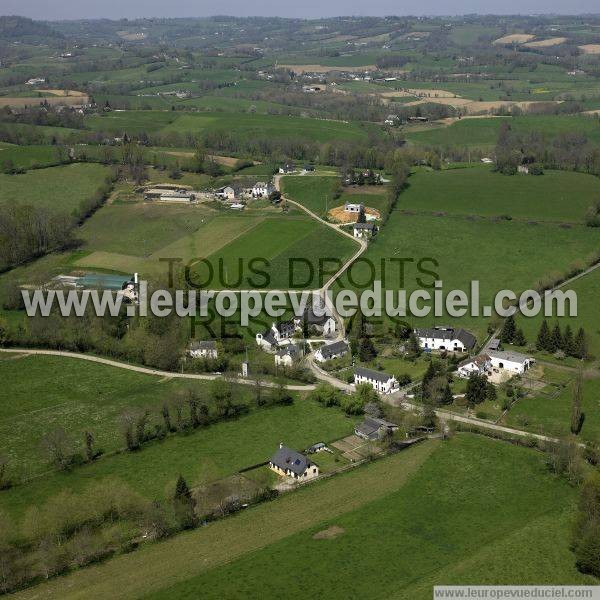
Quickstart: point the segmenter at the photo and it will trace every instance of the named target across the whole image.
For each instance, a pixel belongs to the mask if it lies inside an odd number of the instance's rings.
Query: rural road
[[[244,385],[256,385],[256,381],[253,378],[245,379],[234,377],[226,377],[220,374],[207,374],[181,373],[148,368],[118,361],[86,354],[65,351],[16,348],[0,348],[0,352],[7,353],[14,353],[30,355],[41,355],[58,356],[88,361],[145,374],[167,378],[194,380],[222,380]],[[293,385],[286,385],[285,388],[292,391],[309,391],[315,389],[315,385],[311,384],[303,384]],[[263,387],[277,387],[277,384],[270,382],[262,382]]]

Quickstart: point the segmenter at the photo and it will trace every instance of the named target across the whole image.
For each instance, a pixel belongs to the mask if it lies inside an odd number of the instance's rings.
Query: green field
[[[267,459],[282,440],[293,447],[304,448],[317,441],[337,439],[352,431],[354,421],[335,409],[324,409],[318,404],[298,397],[293,405],[256,410],[238,420],[219,423],[187,435],[173,435],[160,442],[152,442],[139,453],[126,452],[99,457],[94,463],[74,469],[71,473],[52,472],[39,450],[39,442],[43,434],[57,427],[63,427],[81,450],[85,430],[93,431],[98,447],[110,453],[125,446],[118,417],[126,410],[147,408],[152,414],[151,423],[161,421],[158,415],[161,405],[178,390],[194,387],[210,405],[208,387],[204,382],[174,381],[67,358],[43,357],[12,358],[8,355],[0,360],[1,379],[9,384],[7,392],[15,402],[2,408],[0,453],[8,457],[11,471],[16,477],[42,475],[0,494],[0,509],[18,516],[30,505],[56,494],[64,488],[82,490],[90,481],[109,476],[119,476],[148,498],[163,498],[166,484],[183,472],[192,485],[198,485],[215,480]],[[234,401],[245,403],[251,402],[254,393],[251,386],[234,386]]]
[[[570,526],[575,491],[564,482],[547,474],[538,452],[463,433],[446,444],[431,441],[349,473],[329,479],[200,530],[62,578],[20,594],[25,599],[41,593],[48,598],[82,598],[110,593],[112,597],[195,598],[199,595],[216,598],[281,597],[282,588],[288,598],[330,598],[373,597],[375,585],[378,597],[418,600],[431,598],[431,587],[436,584],[508,584],[517,580],[523,584],[593,584],[593,578],[582,576],[575,570],[573,555],[569,552]],[[339,536],[320,540],[312,536],[335,525]],[[297,577],[298,565],[311,574],[310,578]],[[378,578],[357,577],[357,572],[378,574]]]
[[[15,202],[43,207],[57,212],[70,213],[77,213],[80,204],[90,198],[104,183],[110,174],[110,170],[105,166],[94,164],[72,164],[74,165],[60,166],[33,170],[21,175],[10,175],[0,174],[0,202]]]
[[[338,201],[333,198],[333,190],[336,183],[336,179],[332,177],[314,176],[286,176],[281,179],[283,192],[293,200],[301,204],[319,216],[324,217],[328,210],[338,205]]]
[[[600,315],[598,309],[598,298],[600,294],[600,268],[577,280],[562,290],[573,290],[577,295],[577,316],[567,316],[548,319],[552,326],[557,320],[563,330],[569,323],[575,334],[580,327],[584,328],[587,337],[589,353],[596,358],[600,357]],[[517,318],[518,327],[522,328],[529,343],[534,344],[544,315],[527,318],[520,314]]]
[[[4,143],[0,143],[0,168],[11,163],[18,168],[29,169],[33,167],[46,166],[51,166],[59,162],[58,158],[56,154],[56,149],[51,146],[46,145],[28,146],[21,146],[13,144]]]
[[[118,418],[125,409],[143,408],[158,411],[164,400],[180,389],[193,387],[201,391],[206,389],[206,384],[174,380],[164,381],[156,377],[85,361],[49,356],[6,355],[2,353],[0,357],[0,377],[4,384],[4,389],[11,402],[0,405],[0,453],[9,457],[11,472],[19,477],[29,477],[47,471],[48,467],[39,450],[38,443],[44,432],[56,427],[62,427],[72,436],[78,448],[83,449],[84,431],[93,431],[98,447],[110,452],[121,448],[123,444]]]
[[[450,215],[509,216],[518,219],[541,221],[564,221],[581,223],[588,208],[600,194],[600,181],[594,176],[563,171],[546,171],[543,176],[506,176],[484,168],[471,168],[432,172],[420,172],[412,175],[409,181],[409,187],[401,196],[397,206],[401,209],[428,213],[442,211]]]
[[[284,116],[241,113],[211,113],[181,114],[171,111],[123,111],[113,112],[100,116],[91,116],[86,119],[87,126],[94,130],[117,134],[125,131],[135,133],[143,132],[167,134],[171,132],[197,134],[216,132],[229,133],[233,131],[235,135],[245,139],[263,136],[286,138],[292,137],[320,142],[324,142],[332,140],[365,141],[369,128],[357,123]]]
[[[520,400],[513,405],[503,421],[508,425],[537,433],[544,433],[551,436],[566,437],[570,432],[571,408],[575,371],[569,373],[566,386],[544,394],[540,393]],[[600,439],[600,378],[587,378],[584,380],[582,410],[584,417],[583,425],[579,436],[583,441],[596,442]]]
[[[478,118],[462,119],[446,127],[437,127],[433,126],[429,129],[412,132],[406,128],[406,137],[410,142],[418,145],[443,146],[475,146],[490,147],[495,145],[501,125],[509,120],[511,127],[514,131],[526,133],[533,131],[537,131],[549,137],[553,137],[562,133],[583,133],[593,144],[600,145],[600,122],[594,118],[577,115],[537,116],[526,115],[517,117],[485,118]]]
[[[438,273],[445,291],[462,290],[469,293],[471,280],[479,280],[481,305],[491,304],[495,293],[503,289],[509,289],[518,293],[531,287],[541,277],[551,272],[564,272],[573,261],[590,255],[598,249],[598,231],[581,225],[566,229],[554,224],[533,225],[517,221],[496,221],[488,219],[477,219],[407,215],[396,209],[362,258],[372,262],[373,268],[366,262],[359,262],[351,268],[348,277],[344,275],[342,285],[353,287],[371,286],[371,276],[379,280],[385,274],[384,289],[397,290],[404,287],[408,293],[423,286],[416,279],[421,278],[425,285],[432,285],[433,276],[419,274],[417,263],[425,258],[422,267]],[[489,321],[484,317],[475,317],[468,314],[459,320],[462,325],[472,328],[481,338]],[[431,316],[408,320],[423,326],[432,325],[436,320],[432,311]],[[399,265],[391,261],[406,258],[404,281]],[[381,260],[386,260],[384,273],[381,268]],[[440,265],[435,267],[430,258]],[[402,194],[398,202],[402,207]],[[444,190],[437,192],[443,196]]]

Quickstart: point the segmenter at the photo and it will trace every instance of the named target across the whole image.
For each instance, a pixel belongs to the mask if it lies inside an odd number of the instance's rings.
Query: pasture
[[[433,127],[429,129],[412,132],[406,128],[406,139],[417,145],[438,146],[471,146],[492,147],[496,142],[501,125],[508,121],[514,131],[526,133],[526,132],[537,131],[548,137],[553,137],[563,133],[578,133],[583,135],[594,144],[600,144],[600,121],[591,117],[579,115],[562,115],[548,116],[525,115],[517,117],[477,118],[460,119],[445,127]]]
[[[337,182],[337,178],[325,176],[286,176],[281,179],[282,190],[285,195],[304,206],[322,218],[324,217],[331,208],[338,205],[339,201],[333,198],[333,192]]]
[[[145,132],[167,134],[171,132],[196,135],[207,133],[228,133],[234,130],[236,136],[246,139],[264,136],[286,139],[291,137],[320,142],[333,140],[362,141],[366,140],[369,129],[376,130],[373,126],[323,119],[241,113],[188,113],[182,114],[171,111],[114,111],[103,115],[92,115],[86,119],[86,125],[93,130],[121,134],[125,131],[135,133]]]
[[[493,172],[488,168],[469,168],[440,171],[414,173],[409,180],[409,187],[400,197],[397,207],[403,210],[430,213],[442,211],[450,215],[475,215],[489,217],[504,215],[516,219],[540,221],[582,223],[587,210],[600,195],[600,181],[594,176],[563,171],[547,171],[541,176],[507,176]]]
[[[77,213],[81,202],[87,200],[104,184],[110,173],[109,168],[99,164],[74,164],[33,170],[23,174],[15,175],[0,174],[0,202],[14,202],[42,207],[53,211],[71,214]]]
[[[106,443],[104,450],[117,450],[124,446],[119,417],[128,408],[148,408],[152,414],[151,423],[160,421],[159,410],[169,393],[189,387],[189,383],[176,383],[140,373],[137,378],[121,377],[123,371],[109,367],[99,371],[95,365],[88,370],[75,367],[66,378],[75,383],[71,392],[60,382],[52,388],[46,378],[39,379],[40,370],[49,372],[52,367],[57,371],[57,363],[47,362],[33,372],[33,382],[29,388],[16,384],[16,393],[23,397],[31,387],[44,390],[37,402],[27,398],[22,409],[17,409],[11,418],[13,428],[18,421],[20,435],[11,434],[3,451],[18,452],[36,467],[30,474],[43,474],[3,492],[0,498],[0,510],[18,519],[28,507],[41,502],[65,489],[81,491],[91,482],[107,477],[117,477],[125,481],[146,498],[163,499],[168,485],[182,473],[192,486],[199,486],[235,473],[245,467],[268,460],[282,440],[292,447],[302,449],[318,441],[337,439],[352,431],[355,421],[336,409],[327,409],[316,403],[297,397],[292,405],[252,410],[238,419],[221,422],[184,434],[174,434],[161,441],[150,442],[138,452],[124,451],[106,455],[68,472],[53,471],[41,457],[34,463],[41,434],[62,425],[72,437],[87,430],[98,433],[97,439]],[[253,397],[252,386],[233,386],[235,403],[250,403]],[[203,400],[212,404],[206,384],[195,385]],[[61,375],[71,368],[72,359],[60,358]],[[88,390],[97,388],[103,393],[97,397]],[[57,376],[51,375],[50,381],[55,384]],[[53,394],[46,398],[49,388]]]
[[[59,160],[57,156],[56,149],[51,146],[45,145],[22,146],[8,143],[0,143],[0,169],[5,168],[11,164],[18,168],[29,169],[33,167],[45,167],[57,164]]]
[[[568,316],[547,319],[552,326],[557,320],[563,331],[568,323],[571,327],[575,334],[579,328],[583,327],[586,333],[589,353],[596,358],[600,358],[600,315],[598,309],[598,299],[600,295],[600,267],[594,271],[577,280],[562,289],[575,291],[577,298],[577,316]],[[520,314],[517,318],[518,327],[522,328],[529,343],[534,344],[544,315],[539,315],[535,317],[526,317]]]
[[[532,397],[526,397],[519,400],[513,405],[503,420],[507,425],[538,433],[544,433],[551,436],[567,437],[570,433],[571,407],[575,374],[574,370],[565,374],[567,380],[560,387],[551,389],[543,393],[534,393]],[[582,409],[584,416],[583,424],[579,437],[582,441],[597,442],[600,438],[600,379],[597,375],[584,378]]]
[[[446,443],[430,440],[403,452],[298,491],[225,520],[87,570],[76,572],[20,594],[25,599],[43,593],[46,598],[81,598],[109,593],[118,599],[135,593],[153,599],[172,597],[193,598],[200,594],[215,598],[249,596],[280,597],[283,585],[289,598],[371,596],[374,584],[372,577],[356,577],[356,572],[375,573],[380,596],[408,600],[430,599],[433,584],[509,584],[516,579],[524,583],[582,584],[594,581],[576,572],[573,557],[568,548],[572,505],[576,492],[564,482],[548,475],[537,452],[481,437],[463,434]],[[295,575],[298,563],[315,575],[307,581]],[[315,535],[334,528],[338,535]],[[389,560],[381,562],[382,551]]]
[[[535,226],[524,222],[460,217],[408,215],[395,210],[366,253],[351,268],[338,285],[357,288],[371,287],[373,279],[381,279],[383,288],[391,290],[406,289],[408,293],[433,284],[435,276],[420,273],[417,267],[435,272],[443,282],[444,291],[463,290],[468,294],[472,280],[479,280],[481,305],[491,305],[495,293],[503,289],[509,289],[517,293],[531,287],[540,278],[551,272],[563,272],[576,260],[590,255],[598,249],[598,231],[580,225],[567,230],[555,224],[541,223]],[[482,340],[489,318],[472,316],[468,312],[459,319],[460,324],[473,330]],[[414,325],[428,326],[437,321],[432,312],[430,317],[408,318]],[[403,270],[398,263],[399,259],[405,259]],[[443,195],[445,190],[439,189],[438,194]],[[402,207],[402,194],[398,202]],[[443,316],[445,322],[450,318]]]

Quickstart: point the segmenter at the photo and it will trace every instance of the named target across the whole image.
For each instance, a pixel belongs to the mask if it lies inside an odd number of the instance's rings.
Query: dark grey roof
[[[208,340],[206,341],[193,341],[190,345],[190,350],[202,350],[200,349],[209,350],[216,350],[216,341],[212,340]]]
[[[326,359],[337,354],[345,353],[349,351],[349,345],[344,341],[340,341],[327,345],[323,346],[320,350],[322,356]]]
[[[381,428],[391,429],[399,427],[395,424],[375,417],[365,417],[364,421],[360,424],[356,426],[355,431],[362,434],[367,437],[371,438],[378,437],[377,434]]]
[[[367,223],[355,223],[353,227],[355,228],[353,229],[363,229],[372,230],[376,227],[375,226],[374,224],[370,222],[365,222]]]
[[[476,337],[465,329],[459,328],[455,333],[455,338],[462,342],[466,348],[471,349],[476,345],[477,341]]]
[[[326,308],[318,308],[316,312],[319,314],[315,314],[315,308],[312,304],[304,309],[303,313],[297,314],[296,316],[306,322],[310,325],[321,325],[325,324],[327,320],[331,317],[330,311]]]
[[[267,329],[264,333],[263,331],[262,337],[263,335],[263,340],[273,345],[277,344],[277,341],[274,336],[273,332],[271,328]]]
[[[384,383],[393,377],[386,373],[377,371],[370,369],[362,367],[358,367],[354,370],[356,375]]]
[[[450,327],[442,328],[432,327],[434,328],[415,328],[415,335],[418,337],[431,338],[447,340],[457,339],[462,342],[465,347],[471,349],[476,345],[477,340],[475,336],[463,328],[455,329]]]
[[[297,475],[302,475],[307,468],[313,464],[307,457],[300,453],[282,445],[276,452],[271,459],[271,463],[283,470],[287,471],[288,469]]]
[[[282,357],[288,355],[292,357],[292,358],[296,357],[299,353],[299,349],[296,345],[292,344],[287,344],[281,348],[276,352],[277,356]]]

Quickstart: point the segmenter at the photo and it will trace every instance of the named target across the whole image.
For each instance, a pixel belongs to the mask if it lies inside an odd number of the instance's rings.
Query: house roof
[[[326,359],[337,354],[345,353],[349,351],[349,345],[344,341],[343,340],[321,347],[320,352],[322,356]]]
[[[356,367],[355,371],[355,375],[356,375],[384,383],[388,383],[387,382],[394,377],[386,373],[377,371],[370,369],[362,367]]]
[[[481,354],[472,358],[468,358],[459,363],[457,367],[461,367],[473,363],[480,367],[484,365],[490,360],[490,356],[487,354]]]
[[[302,475],[308,467],[313,464],[307,457],[300,453],[285,446],[281,446],[272,457],[270,462],[281,469],[287,471],[288,469],[297,475]]]
[[[370,437],[377,433],[382,427],[388,428],[392,428],[399,427],[395,424],[385,420],[373,417],[365,417],[364,421],[360,424],[356,426],[355,431],[359,432],[368,437]]]
[[[365,223],[355,223],[353,227],[355,228],[353,229],[363,229],[372,230],[376,227],[373,223],[367,222]]]
[[[418,328],[414,330],[417,337],[438,339],[445,340],[450,340],[457,339],[467,348],[472,349],[476,344],[477,340],[475,336],[463,328],[456,329],[449,327],[441,328],[432,327],[434,328]]]
[[[524,364],[526,361],[530,361],[531,357],[525,355],[517,352],[507,351],[489,351],[488,353],[491,358]]]
[[[292,344],[287,344],[279,349],[276,354],[277,356],[282,357],[288,355],[293,358],[299,354],[299,349],[296,345]]]
[[[301,319],[306,322],[310,325],[323,325],[330,318],[332,318],[329,310],[325,308],[319,307],[317,310],[318,314],[315,313],[315,308],[312,304],[306,307],[303,312],[299,312],[296,316],[296,318]]]
[[[200,341],[195,341],[191,342],[190,347],[191,350],[216,350],[216,341],[212,340]]]
[[[269,329],[262,333],[262,340],[272,345],[276,345],[277,341],[274,336],[272,329]]]

